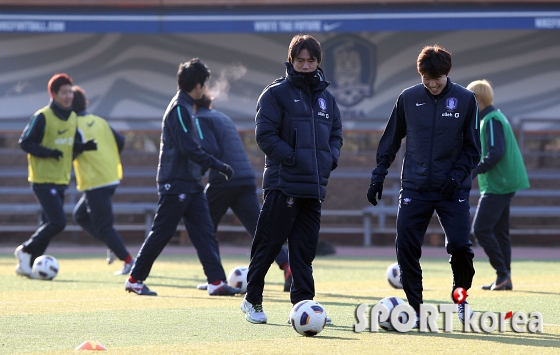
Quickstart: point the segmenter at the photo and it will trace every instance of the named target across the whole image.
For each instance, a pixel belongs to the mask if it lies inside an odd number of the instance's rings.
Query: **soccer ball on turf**
[[[228,285],[231,287],[238,288],[241,290],[240,293],[246,293],[247,287],[247,276],[248,268],[245,266],[238,266],[230,270],[228,277]]]
[[[400,298],[395,296],[390,296],[382,299],[378,304],[383,304],[388,308],[389,312],[389,316],[385,319],[380,318],[378,323],[380,328],[386,330],[395,330],[391,323],[390,318],[391,314],[395,306],[406,303]],[[401,323],[408,323],[408,314],[404,312],[401,312],[397,319]]]
[[[300,334],[306,336],[314,336],[320,333],[323,329],[326,323],[326,312],[322,305],[315,301],[311,300],[303,300],[294,305],[290,313],[290,321],[294,329]]]
[[[402,289],[403,287],[401,281],[401,274],[400,267],[398,263],[394,263],[390,265],[389,265],[386,271],[386,276],[388,281],[391,286],[397,289]]]
[[[47,280],[51,280],[56,277],[59,269],[59,265],[57,260],[53,256],[47,255],[42,255],[35,259],[32,268],[32,275],[38,279]]]

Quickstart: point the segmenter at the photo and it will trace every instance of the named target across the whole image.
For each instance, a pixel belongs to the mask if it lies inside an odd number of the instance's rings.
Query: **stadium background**
[[[367,202],[363,196],[374,161],[376,143],[396,98],[401,90],[418,82],[414,59],[424,45],[438,43],[455,54],[450,79],[465,86],[474,79],[486,78],[494,85],[495,103],[511,120],[521,138],[527,165],[539,176],[558,173],[558,132],[560,117],[560,1],[315,1],[311,0],[265,1],[159,1],[53,0],[47,5],[41,0],[0,0],[0,144],[3,188],[25,185],[25,156],[17,147],[17,137],[34,112],[48,102],[46,83],[55,72],[66,72],[87,91],[91,111],[106,118],[116,129],[127,133],[128,143],[123,160],[126,184],[153,186],[161,115],[176,87],[177,63],[199,56],[212,70],[211,91],[215,98],[214,107],[232,117],[240,130],[257,171],[262,171],[262,155],[255,146],[251,135],[256,100],[264,87],[283,73],[289,40],[296,33],[311,33],[322,43],[324,51],[323,67],[343,113],[345,140],[340,174],[350,177],[338,180],[333,176],[325,207],[337,210],[364,208]],[[548,233],[532,242],[558,245],[558,233]],[[127,178],[126,166],[146,169],[146,176]],[[6,196],[3,202],[34,201],[30,195]],[[534,182],[533,187],[556,188],[550,179]],[[556,200],[533,199],[532,205],[559,205]],[[16,217],[2,215],[2,224],[21,223]],[[3,233],[9,240],[27,238],[25,234]],[[327,236],[339,242],[347,241],[349,236]],[[68,232],[73,240],[83,240],[79,232]],[[398,167],[392,167],[393,178],[398,177]]]

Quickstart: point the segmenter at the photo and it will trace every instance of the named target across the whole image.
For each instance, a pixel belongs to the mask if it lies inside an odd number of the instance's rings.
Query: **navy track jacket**
[[[478,110],[474,93],[455,83],[448,78],[444,91],[435,97],[421,84],[405,89],[398,98],[379,144],[377,152],[377,166],[372,173],[371,182],[383,182],[388,170],[400,148],[402,139],[406,137],[406,149],[401,176],[401,189],[432,194],[437,199],[445,180],[451,175],[459,184],[459,190],[469,191],[472,185],[471,172],[480,160],[480,142],[478,122]]]

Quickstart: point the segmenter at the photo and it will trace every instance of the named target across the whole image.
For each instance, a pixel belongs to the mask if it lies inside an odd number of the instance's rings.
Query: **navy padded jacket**
[[[326,193],[326,187],[330,173],[338,164],[342,142],[342,129],[339,109],[333,96],[327,89],[329,83],[325,81],[322,71],[319,67],[314,82],[310,82],[302,75],[294,70],[292,65],[286,62],[286,76],[278,79],[264,89],[257,103],[256,126],[256,142],[265,155],[265,168],[263,178],[263,190],[279,190],[288,196],[324,200]]]

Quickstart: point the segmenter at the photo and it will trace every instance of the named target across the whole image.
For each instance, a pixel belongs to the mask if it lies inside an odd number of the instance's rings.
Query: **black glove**
[[[97,150],[97,144],[95,140],[91,139],[83,144],[83,151]]]
[[[445,182],[441,190],[441,193],[444,199],[449,200],[451,200],[455,194],[459,187],[458,183],[455,179],[450,176],[449,176]]]
[[[383,183],[381,182],[374,182],[369,186],[367,194],[367,198],[370,203],[375,206],[377,205],[376,195],[377,195],[377,199],[381,200],[383,189]]]
[[[60,150],[56,149],[55,149],[51,151],[50,156],[50,157],[55,158],[58,162],[63,155],[63,154]]]
[[[220,169],[218,169],[219,173],[223,175],[224,175],[225,179],[228,180],[232,178],[234,174],[234,172],[230,165],[224,163]]]

